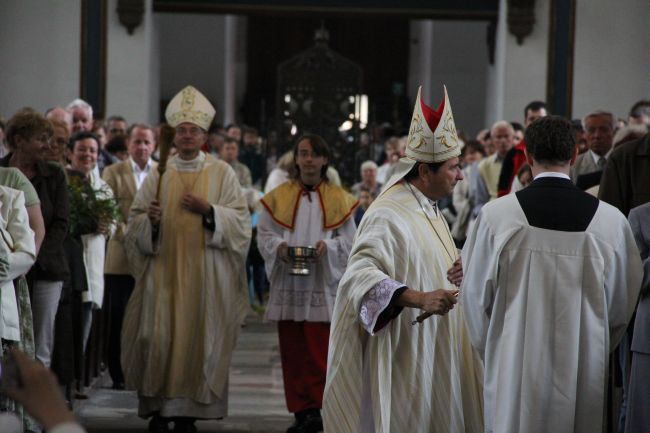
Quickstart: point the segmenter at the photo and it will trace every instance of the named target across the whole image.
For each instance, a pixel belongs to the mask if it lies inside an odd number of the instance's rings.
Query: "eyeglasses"
[[[188,134],[192,136],[196,136],[203,132],[202,128],[194,127],[187,128],[183,127],[177,127],[176,130],[176,134],[181,135]]]
[[[43,135],[33,137],[33,139],[41,142],[47,144],[49,144],[53,142],[53,137],[47,134],[41,134]]]

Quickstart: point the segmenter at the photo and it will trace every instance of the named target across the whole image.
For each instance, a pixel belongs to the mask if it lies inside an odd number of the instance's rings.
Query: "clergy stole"
[[[202,216],[182,208],[180,204],[184,194],[189,192],[207,200],[209,171],[180,172],[176,170],[167,170],[166,175],[170,177],[167,183],[161,227],[159,258],[155,263],[154,276],[155,287],[157,291],[156,301],[161,308],[169,308],[168,324],[156,325],[158,329],[169,329],[169,348],[167,369],[160,372],[167,375],[163,392],[165,396],[192,395],[193,390],[200,389],[205,379],[203,373],[204,347],[202,343],[205,339],[203,327],[194,325],[204,323],[204,304],[201,300],[205,277],[203,249],[196,247],[205,244]],[[181,350],[175,349],[176,344],[183,346]],[[163,318],[157,314],[156,318]]]

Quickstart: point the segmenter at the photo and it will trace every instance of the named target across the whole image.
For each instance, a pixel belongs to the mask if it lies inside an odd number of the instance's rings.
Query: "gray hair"
[[[368,160],[362,163],[360,168],[361,172],[362,172],[367,169],[372,169],[376,171],[378,168],[377,164],[374,161]]]
[[[89,114],[89,116],[92,120],[93,116],[93,109],[91,105],[85,101],[81,99],[78,98],[70,102],[66,108],[66,111],[70,112],[75,108],[80,108],[85,109]]]
[[[612,130],[616,130],[617,119],[612,113],[607,111],[602,110],[598,110],[589,113],[583,117],[582,122],[583,127],[586,131],[586,122],[588,118],[593,117],[597,117],[606,116],[610,117]]]
[[[514,129],[511,123],[507,121],[503,120],[495,122],[491,127],[490,130],[490,135],[492,136],[493,131],[498,128],[506,128],[510,131],[511,135],[514,135]]]

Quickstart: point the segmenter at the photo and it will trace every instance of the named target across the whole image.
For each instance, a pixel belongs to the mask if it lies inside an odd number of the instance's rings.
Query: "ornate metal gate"
[[[329,32],[323,26],[315,32],[315,46],[278,65],[278,90],[276,100],[279,136],[285,138],[287,148],[299,134],[310,132],[323,136],[330,146],[333,154],[331,165],[338,170],[344,183],[351,183],[356,174],[354,155],[359,135],[359,97],[361,93],[362,73],[360,66],[330,49],[328,45]]]

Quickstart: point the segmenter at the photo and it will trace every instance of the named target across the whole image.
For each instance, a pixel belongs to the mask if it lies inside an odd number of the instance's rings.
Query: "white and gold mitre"
[[[190,84],[174,96],[166,108],[165,115],[167,122],[170,126],[175,127],[184,122],[192,123],[207,131],[212,123],[216,110],[204,95]]]
[[[416,161],[429,163],[436,162],[443,162],[460,155],[461,151],[461,143],[458,137],[446,88],[444,86],[444,99],[436,111],[422,102],[421,97],[421,85],[418,91],[409,131],[406,152],[406,157]]]
[[[392,176],[384,185],[382,192],[386,191],[401,180],[418,162],[427,163],[440,163],[451,159],[460,155],[462,146],[457,134],[453,117],[446,89],[444,87],[444,99],[436,111],[432,109],[421,101],[421,85],[418,91],[411,123],[409,131],[405,156],[399,160]]]

